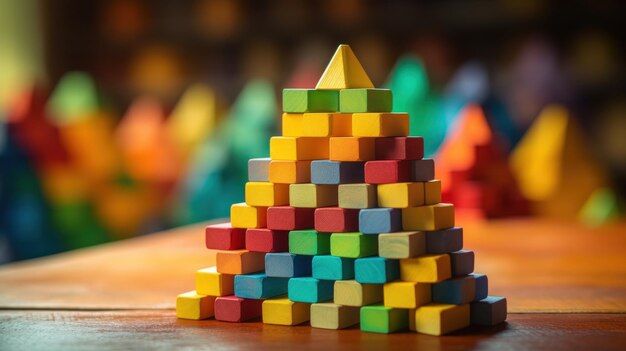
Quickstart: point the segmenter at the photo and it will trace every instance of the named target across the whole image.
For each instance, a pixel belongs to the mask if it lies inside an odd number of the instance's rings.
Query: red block
[[[214,305],[214,314],[216,320],[231,322],[242,322],[261,317],[262,313],[262,306],[263,300],[249,299],[240,298],[233,295],[228,296],[216,297]]]
[[[289,231],[285,230],[276,230],[262,228],[258,229],[247,229],[245,239],[246,249],[250,251],[263,252],[283,252],[288,251],[288,239]]]
[[[236,228],[231,227],[230,223],[224,223],[220,224],[210,225],[205,228],[205,240],[207,249],[228,250],[232,250],[245,249],[245,233],[246,229]]]
[[[287,206],[278,206],[276,207],[268,207],[267,212],[267,228],[277,230],[292,230],[311,229],[314,225],[314,208],[298,208]]]
[[[413,160],[422,159],[424,155],[424,143],[422,137],[387,137],[383,138],[377,138],[375,142],[376,159],[389,160]]]
[[[377,160],[375,161],[369,161],[365,163],[365,182],[371,184],[381,184],[405,182],[410,181],[410,165],[408,161],[390,160]]]
[[[360,209],[347,209],[336,207],[327,207],[325,208],[319,208],[315,210],[315,230],[319,232],[327,232],[331,233],[336,232],[355,232],[359,230],[358,219]]]

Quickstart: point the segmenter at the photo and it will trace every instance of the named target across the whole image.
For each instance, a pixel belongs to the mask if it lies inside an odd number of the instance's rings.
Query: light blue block
[[[267,253],[265,257],[265,272],[268,277],[278,277],[287,278],[296,277],[311,276],[312,256],[302,255],[298,255],[287,253]]]
[[[316,303],[333,299],[334,281],[330,280],[321,280],[310,277],[298,277],[289,279],[288,286],[288,299],[295,302]]]
[[[477,273],[473,273],[469,275],[475,279],[475,296],[474,301],[482,300],[486,298],[488,295],[488,279],[486,275],[484,274]]]
[[[251,182],[269,182],[269,168],[270,158],[253,158],[248,161],[248,180]]]
[[[255,274],[235,275],[234,282],[234,295],[241,298],[258,299],[263,299],[283,295],[287,293],[288,283],[288,278],[269,277],[263,273]]]
[[[311,183],[316,184],[336,184],[359,183],[364,183],[364,162],[346,162],[323,160],[316,160],[311,162]]]
[[[461,250],[463,246],[463,229],[460,227],[451,228],[435,231],[426,232],[426,248],[428,254],[440,254],[453,252]]]
[[[432,284],[432,300],[436,303],[462,305],[460,304],[465,304],[475,300],[476,294],[475,287],[476,289],[476,279],[471,276],[463,276],[465,277],[454,278],[437,283]]]
[[[478,325],[491,326],[505,321],[507,314],[507,302],[506,298],[502,297],[489,296],[484,299],[471,303],[470,308],[470,319],[472,325]]]
[[[345,280],[354,279],[354,259],[350,258],[346,258],[327,255],[323,255],[319,256],[314,256],[312,263],[312,274],[313,278],[325,280]]]
[[[453,277],[460,276],[464,276],[469,274],[473,272],[474,268],[474,263],[475,259],[474,256],[474,252],[470,250],[460,250],[453,252],[449,253],[451,265],[451,274]]]
[[[400,231],[402,227],[401,209],[381,208],[372,208],[370,209],[362,209],[359,213],[359,231],[364,234],[371,234],[388,233]]]
[[[369,284],[381,284],[396,280],[400,278],[399,267],[399,261],[394,259],[390,259],[379,257],[369,257],[365,258],[360,258],[355,260],[355,280],[360,283]]]

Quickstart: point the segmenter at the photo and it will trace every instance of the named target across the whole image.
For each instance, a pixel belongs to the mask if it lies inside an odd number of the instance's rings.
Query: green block
[[[340,91],[339,100],[339,104],[340,112],[350,113],[371,112],[392,112],[392,92],[388,89],[346,89]]]
[[[295,230],[289,232],[289,252],[293,254],[306,255],[325,255],[330,253],[330,235],[325,233],[320,233],[314,230]]]
[[[314,303],[321,302],[333,299],[334,289],[334,281],[330,280],[320,280],[310,277],[297,277],[295,278],[290,278],[288,284],[288,299],[295,302]]]
[[[408,328],[408,320],[409,314],[407,309],[402,309],[386,307],[382,305],[371,305],[367,306],[361,307],[360,312],[360,327],[362,331],[388,334]]]
[[[350,233],[333,233],[330,237],[330,251],[331,255],[335,256],[351,258],[357,258],[377,255],[378,251],[378,235],[367,234],[367,235],[357,232]]]
[[[338,257],[329,255],[313,256],[312,265],[312,274],[314,278],[328,280],[341,280],[354,279],[354,264],[355,260],[350,258]]]
[[[301,89],[283,89],[283,112],[292,113],[319,112],[337,112],[339,109],[339,91],[335,90],[323,90]]]

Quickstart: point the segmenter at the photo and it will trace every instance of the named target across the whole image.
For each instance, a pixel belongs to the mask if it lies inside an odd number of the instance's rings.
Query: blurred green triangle
[[[95,83],[89,75],[83,72],[70,72],[63,76],[54,90],[51,96],[47,106],[48,111],[54,123],[58,125],[62,125],[74,122],[87,117],[99,109],[100,104]]]
[[[606,223],[613,219],[619,217],[620,213],[618,197],[612,189],[608,188],[600,188],[593,192],[579,213],[580,220],[586,224],[592,226],[598,226]]]

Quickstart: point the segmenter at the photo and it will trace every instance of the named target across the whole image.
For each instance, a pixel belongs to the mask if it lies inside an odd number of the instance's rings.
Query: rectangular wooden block
[[[305,113],[303,120],[303,131],[305,136],[316,137],[327,137],[350,136],[352,135],[352,118],[351,114],[333,113]]]
[[[364,162],[347,162],[324,160],[316,160],[311,162],[311,183],[318,184],[337,184],[360,183],[364,182]]]
[[[270,162],[269,169],[269,181],[273,183],[285,184],[306,183],[310,183],[310,167],[311,161],[288,161],[274,160]]]
[[[340,90],[339,99],[340,112],[356,113],[363,112],[391,112],[392,108],[392,92],[388,89],[345,89]]]
[[[355,209],[372,208],[377,206],[377,190],[376,185],[366,184],[340,184],[338,187],[338,203],[340,208],[353,208]]]
[[[405,183],[382,184],[377,185],[378,207],[400,208],[404,209],[407,208],[414,208],[423,205],[424,201],[424,185],[420,182],[403,182]],[[403,228],[406,230],[412,230],[414,229]]]
[[[315,303],[330,300],[333,298],[333,286],[334,282],[330,280],[321,280],[310,277],[296,277],[289,279],[288,288],[288,296],[289,300],[296,302]]]
[[[270,158],[253,158],[248,161],[248,181],[255,182],[265,182],[269,181],[269,168]]]
[[[423,255],[426,253],[426,233],[419,231],[415,231],[409,232],[386,233],[379,235],[379,256],[391,259],[400,259],[411,258]]]
[[[256,299],[264,299],[286,294],[287,292],[288,278],[269,277],[264,273],[257,273],[255,274],[250,274],[236,275],[234,279],[234,295],[241,298]]]
[[[218,251],[216,254],[216,268],[218,272],[228,274],[243,274],[252,273],[264,270],[264,253],[256,252],[251,252],[247,250],[235,250],[233,251]]]
[[[199,294],[194,291],[188,291],[190,292],[183,293],[177,296],[176,303],[176,318],[197,320],[211,318],[214,314],[214,307],[215,297]]]
[[[266,226],[266,215],[267,207],[258,207],[250,206],[244,203],[232,204],[230,214],[231,218],[231,223],[232,227],[237,228],[262,228]]]
[[[303,323],[309,320],[311,305],[307,303],[298,302],[294,302],[285,297],[270,299],[264,301],[262,307],[263,323],[267,324],[284,325],[291,326]]]
[[[363,306],[373,304],[383,300],[383,285],[379,284],[363,284],[359,283],[354,280],[339,280],[334,282],[334,303],[339,305],[350,306]]]
[[[312,270],[312,256],[304,255],[297,255],[289,253],[268,253],[265,257],[265,272],[268,277],[281,277],[286,278],[307,276],[311,276]]]
[[[328,138],[318,137],[271,137],[270,142],[270,158],[273,160],[291,160],[296,161],[322,159],[328,159],[329,153],[329,143]]]
[[[310,314],[310,319],[311,327],[325,329],[329,329],[336,330],[350,327],[359,323],[360,315],[360,309],[357,307],[347,306],[343,306],[332,303],[316,303],[311,305]]]
[[[336,207],[327,207],[325,208],[319,208],[315,210],[315,229],[319,232],[325,232],[329,233],[336,232],[351,232],[358,231],[359,227],[359,209],[347,209]]]
[[[278,206],[276,207],[268,207],[267,212],[267,228],[277,230],[294,230],[309,229],[314,227],[314,208],[299,208],[288,206]]]
[[[408,313],[406,309],[399,309],[387,307],[380,305],[365,306],[360,308],[360,327],[361,331],[387,334],[404,330],[408,328]]]
[[[472,325],[492,326],[504,322],[507,316],[507,302],[506,298],[502,297],[489,296],[484,299],[471,303],[470,308],[470,320]]]
[[[400,261],[400,279],[403,281],[431,283],[439,282],[451,278],[450,261],[450,257],[444,254],[442,255],[428,255],[414,258],[402,259]]]
[[[423,158],[424,154],[424,142],[422,137],[386,137],[384,138],[377,138],[375,143],[376,151],[376,159],[383,160],[419,160]]]
[[[399,267],[399,261],[394,259],[388,259],[381,257],[367,257],[365,258],[360,258],[355,260],[355,280],[360,283],[367,284],[383,284],[400,278]]]
[[[275,230],[263,228],[251,228],[246,230],[246,249],[250,251],[267,253],[272,252],[283,252],[288,251],[288,239],[289,231],[283,230]]]
[[[488,278],[485,274],[475,273],[471,273],[469,276],[473,278],[475,282],[475,296],[473,300],[477,301],[485,299],[488,295]]]
[[[341,280],[354,279],[354,259],[339,257],[328,255],[319,255],[317,256],[313,256],[312,265],[312,274],[313,278],[325,280]]]
[[[297,137],[304,136],[303,119],[304,115],[301,113],[282,113],[282,136]]]
[[[440,204],[403,208],[402,211],[403,229],[406,230],[434,231],[454,227],[455,221],[454,205],[447,203],[438,203]],[[379,191],[379,203],[380,201],[380,189]]]
[[[338,185],[325,185],[311,184],[305,183],[307,184],[293,184],[289,185],[289,202],[290,206],[295,207],[314,208],[332,206],[337,206],[338,202]]]
[[[415,328],[417,332],[425,334],[437,336],[447,334],[466,327],[470,325],[470,309],[468,305],[430,304],[418,308],[415,313]]]
[[[350,137],[331,137],[329,143],[329,160],[338,161],[367,161],[375,159],[375,142],[374,138]]]
[[[426,232],[426,251],[430,254],[437,254],[448,253],[461,250],[463,246],[463,230],[460,226],[436,231],[430,231]],[[453,269],[452,267],[453,276],[456,276],[453,262],[451,262]],[[472,272],[473,270],[473,264],[472,266]]]
[[[469,250],[458,250],[460,251],[451,252],[449,253],[451,265],[451,270],[452,276],[456,276],[455,277],[467,275],[473,272],[474,268],[475,256],[473,251]]]
[[[245,248],[245,229],[239,228],[233,228],[230,223],[219,223],[221,224],[208,225],[205,229],[205,241],[207,249],[226,250],[233,250]]]
[[[352,134],[356,137],[382,137],[405,136],[409,135],[409,115],[405,113],[354,113],[352,116]]]
[[[410,165],[409,161],[397,160],[373,160],[365,163],[365,182],[369,184],[382,184],[406,182],[410,182]]]
[[[351,258],[359,258],[377,255],[378,249],[378,239],[376,235],[367,235],[357,232],[353,232],[349,233],[333,233],[330,237],[330,251],[331,255],[335,256]]]
[[[359,211],[358,222],[358,231],[364,234],[374,234],[394,232],[401,230],[402,228],[401,209],[383,208],[373,208],[371,209],[362,209]]]
[[[297,230],[289,232],[289,252],[293,254],[302,255],[324,255],[330,253],[330,235],[326,233],[321,233],[314,230]]]
[[[262,314],[262,306],[263,300],[241,298],[234,296],[223,296],[215,298],[215,319],[220,321],[233,322],[243,322],[259,318]]]
[[[441,182],[438,180],[431,180],[433,181],[424,182],[424,205],[434,205],[439,203],[442,201],[441,188]]]
[[[247,182],[245,186],[245,200],[247,205],[257,207],[280,206],[289,204],[289,184],[276,184],[268,182]]]
[[[339,112],[339,90],[326,90],[304,89],[283,89],[283,111],[290,113],[319,112]]]
[[[384,305],[387,307],[413,309],[431,302],[432,301],[431,294],[431,284],[426,283],[408,282],[398,281],[394,282],[385,283],[383,289],[384,293]]]
[[[411,162],[411,181],[420,182],[424,182],[429,181],[434,179],[435,175],[435,167],[433,159],[421,159],[412,161]]]
[[[200,295],[219,296],[232,295],[234,292],[234,275],[230,274],[219,273],[214,265],[213,266],[196,271],[195,280],[196,292]]]
[[[445,304],[453,304],[457,305],[466,304],[474,300],[476,296],[476,280],[471,276],[463,276],[465,277],[452,278],[432,285],[433,302]]]

